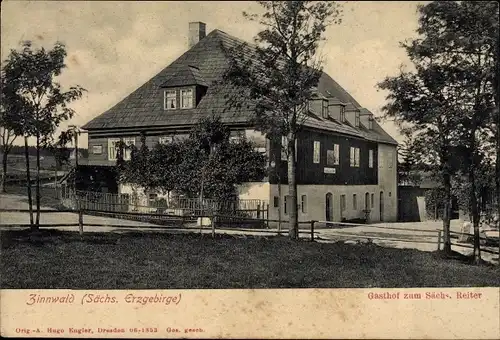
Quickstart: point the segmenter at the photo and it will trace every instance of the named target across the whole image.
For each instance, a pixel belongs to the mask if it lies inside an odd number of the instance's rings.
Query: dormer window
[[[168,90],[164,91],[164,109],[167,110],[172,110],[177,108],[176,91],[174,90]]]
[[[371,116],[370,115],[368,122],[369,127],[368,127],[371,131],[373,128],[373,122],[374,118]]]
[[[360,113],[361,112],[357,111],[355,113],[355,125],[356,127],[360,127]]]
[[[180,91],[181,107],[182,109],[186,109],[193,108],[193,90],[191,89],[183,89]]]
[[[346,121],[345,110],[345,106],[341,105],[340,108],[340,120],[341,122],[345,122]]]
[[[322,116],[323,118],[327,118],[329,117],[328,102],[327,100],[323,100],[322,103]]]

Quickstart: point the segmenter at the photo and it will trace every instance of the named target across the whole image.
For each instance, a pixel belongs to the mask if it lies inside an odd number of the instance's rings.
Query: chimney
[[[206,24],[202,22],[190,22],[189,25],[188,47],[188,49],[192,48],[195,45],[206,36]]]

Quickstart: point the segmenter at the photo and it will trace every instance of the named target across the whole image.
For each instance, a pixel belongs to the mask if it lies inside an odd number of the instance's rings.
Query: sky
[[[36,47],[51,48],[57,40],[66,44],[68,55],[66,61],[67,67],[58,80],[63,87],[82,85],[88,92],[78,101],[71,105],[77,113],[70,121],[62,125],[61,130],[70,124],[80,126],[102,113],[132,92],[172,62],[187,50],[188,22],[201,21],[207,24],[207,34],[214,29],[219,29],[250,43],[261,28],[257,23],[246,20],[242,15],[243,10],[254,14],[260,7],[253,2],[237,1],[176,1],[172,2],[150,1],[10,1],[2,2],[1,19],[1,59],[5,60],[11,49],[17,49],[23,40],[31,40]],[[377,90],[376,85],[386,77],[397,75],[401,65],[409,62],[399,43],[416,35],[418,2],[408,1],[349,1],[343,3],[342,23],[328,27],[320,52],[324,58],[324,70],[355,98],[363,106],[380,116],[386,93]],[[381,124],[397,141],[402,141],[396,127],[390,122],[385,122]],[[80,138],[79,147],[87,147],[87,137],[84,133]],[[23,143],[19,138],[16,144]]]

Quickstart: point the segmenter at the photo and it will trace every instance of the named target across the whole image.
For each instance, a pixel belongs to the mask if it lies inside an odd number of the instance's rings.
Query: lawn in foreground
[[[295,288],[410,287],[500,286],[500,268],[496,266],[474,266],[459,260],[444,259],[437,253],[428,253],[415,250],[385,248],[374,245],[355,245],[339,243],[330,244],[301,241],[293,242],[284,237],[262,238],[238,238],[220,235],[213,239],[208,235],[190,234],[158,234],[136,233],[132,234],[98,233],[86,234],[82,240],[76,232],[45,231],[35,239],[22,231],[4,231],[1,235],[2,246],[1,261],[1,288],[24,288],[123,289],[222,288]]]

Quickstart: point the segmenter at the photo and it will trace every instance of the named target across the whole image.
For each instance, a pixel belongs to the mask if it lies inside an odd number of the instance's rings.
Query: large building
[[[227,104],[227,97],[240,93],[230,84],[221,84],[222,77],[229,64],[224,50],[242,43],[239,39],[217,29],[206,35],[204,22],[189,23],[189,49],[176,60],[117,104],[82,127],[88,131],[89,165],[112,166],[116,164],[116,142],[121,140],[129,144],[138,144],[141,133],[145,133],[147,145],[151,147],[158,143],[167,143],[175,136],[181,138],[187,135],[192,127],[202,116],[215,115],[230,127],[234,138],[244,135],[254,140],[257,146],[268,156],[270,167],[269,175],[263,182],[247,183],[239,188],[240,199],[259,199],[269,202],[269,219],[278,219],[278,212],[284,220],[288,212],[287,199],[288,194],[286,163],[280,143],[273,143],[253,127],[250,122],[254,114],[253,106],[234,107]],[[362,106],[327,74],[323,73],[317,87],[317,94],[311,102],[297,142],[297,172],[299,220],[337,221],[364,218],[368,210],[370,221],[394,221],[397,217],[397,200],[396,141],[382,129],[373,118],[373,114]],[[130,190],[123,186],[116,186],[121,193]]]

